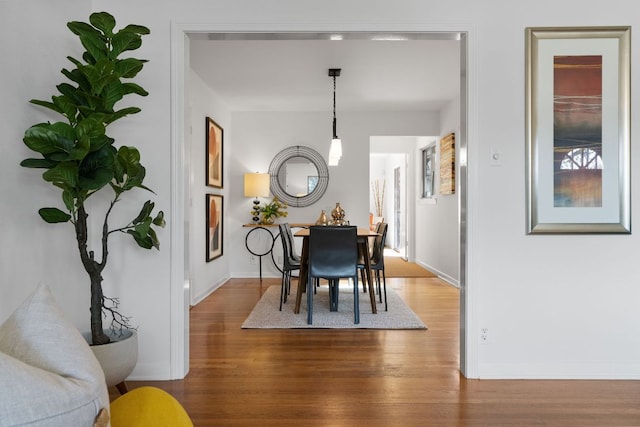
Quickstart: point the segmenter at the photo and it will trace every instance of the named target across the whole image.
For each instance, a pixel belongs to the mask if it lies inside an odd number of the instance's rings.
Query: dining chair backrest
[[[288,253],[290,258],[294,259],[299,261],[300,257],[296,253],[294,236],[289,223],[283,223],[286,235],[288,239],[289,247],[289,251]],[[281,229],[281,235],[282,233],[282,227]]]
[[[286,229],[286,224],[279,224],[280,237],[281,239],[283,250],[283,265],[284,269],[299,268],[299,263],[291,256],[292,252],[291,243],[288,236]]]
[[[314,277],[333,278],[342,278],[355,276],[357,271],[357,228],[354,226],[311,226],[309,236],[309,274]]]
[[[388,225],[387,223],[379,223],[376,232],[379,234],[375,237],[371,259],[371,263],[377,265],[384,261],[384,250]]]

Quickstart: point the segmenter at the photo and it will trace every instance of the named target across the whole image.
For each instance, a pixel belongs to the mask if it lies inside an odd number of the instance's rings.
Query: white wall
[[[232,277],[258,277],[258,266],[250,264],[250,254],[245,247],[246,228],[241,225],[251,221],[251,200],[244,198],[242,187],[244,172],[267,172],[272,158],[281,150],[289,146],[301,145],[313,148],[326,158],[332,131],[327,121],[331,112],[234,112],[232,116],[233,135],[231,144],[233,153],[228,165],[230,190],[227,223],[230,246],[230,269]],[[424,112],[399,113],[395,112],[377,112],[373,113],[343,113],[339,116],[343,155],[338,166],[329,168],[329,181],[326,193],[318,202],[308,207],[298,208],[289,207],[287,221],[291,223],[313,223],[324,209],[328,215],[339,201],[352,225],[367,226],[369,219],[369,139],[371,135],[419,134],[430,131],[437,126],[437,119]],[[279,276],[269,257],[263,257],[263,276]]]
[[[292,0],[235,1],[195,0],[161,3],[149,0],[94,0],[90,3],[74,0],[5,0],[0,3],[0,54],[7,59],[0,84],[3,96],[0,132],[3,179],[0,183],[2,228],[0,318],[5,318],[40,281],[49,281],[79,327],[84,323],[88,291],[75,292],[86,281],[74,253],[72,233],[42,224],[35,214],[38,207],[58,200],[34,172],[20,169],[18,162],[29,154],[19,141],[25,128],[46,116],[26,103],[26,99],[48,97],[61,78],[59,71],[68,53],[78,52],[74,37],[63,28],[65,20],[85,18],[90,10],[109,10],[123,23],[140,23],[153,29],[139,53],[150,60],[141,76],[141,83],[152,95],[139,102],[143,112],[114,129],[114,137],[139,145],[148,171],[148,185],[157,191],[156,205],[165,209],[171,206],[171,104],[171,23],[210,22],[212,28],[234,28],[239,31],[291,29],[308,30],[459,30],[469,32],[469,235],[467,288],[469,329],[469,375],[486,378],[640,378],[640,311],[637,306],[640,296],[640,263],[636,262],[640,240],[636,234],[627,235],[527,236],[525,232],[524,163],[524,30],[526,26],[640,25],[636,0],[598,2],[541,0],[530,4],[505,0],[444,2],[409,0],[296,1]],[[170,269],[173,226],[169,217],[169,228],[161,233],[161,253],[141,252],[121,242],[113,247],[112,269],[104,276],[107,283],[116,283],[125,309],[140,326],[140,363],[134,376],[161,379],[170,376]],[[351,182],[356,192],[369,195],[366,166],[357,170],[364,178],[349,181],[351,161],[359,155],[349,150],[345,133],[346,161],[332,176],[333,182]],[[344,209],[357,222],[367,221],[368,203],[366,199]],[[239,160],[228,159],[228,182],[237,181],[243,172]],[[503,167],[489,166],[489,148],[493,145],[502,151]],[[321,205],[347,200],[332,186]],[[488,344],[479,345],[480,327],[489,329]],[[228,200],[240,202],[240,191],[230,186]],[[230,230],[237,230],[242,220],[226,220]],[[632,43],[632,64],[638,57],[639,43]],[[632,85],[632,105],[638,102],[638,85]],[[632,170],[638,164],[640,152],[632,150]],[[632,185],[632,199],[637,199],[640,186]],[[632,81],[638,81],[640,69],[632,68]],[[638,122],[638,109],[633,108],[631,123]],[[631,222],[639,220],[635,210]]]
[[[417,172],[415,181],[417,186],[415,207],[416,223],[416,235],[421,237],[416,244],[416,262],[434,272],[440,277],[455,286],[459,286],[460,275],[459,268],[460,262],[459,203],[459,176],[457,172],[460,159],[460,138],[459,125],[460,121],[459,106],[459,100],[453,100],[441,111],[439,133],[437,138],[422,138],[417,141],[413,157]],[[435,173],[434,197],[429,199],[421,199],[422,183],[422,150],[435,142],[436,152],[436,169],[440,168],[440,139],[451,132],[456,134],[456,193],[451,195],[440,195],[440,182],[439,173]]]
[[[211,293],[216,288],[222,285],[229,277],[229,262],[230,256],[226,256],[229,250],[228,228],[226,223],[223,223],[223,256],[206,263],[206,194],[215,194],[223,196],[223,208],[227,209],[229,189],[228,168],[223,167],[223,189],[205,186],[206,166],[206,128],[205,123],[206,117],[212,118],[223,130],[223,141],[232,141],[231,115],[226,107],[219,98],[202,80],[195,72],[190,72],[188,86],[188,112],[191,138],[190,143],[190,179],[191,199],[189,205],[190,244],[189,249],[190,253],[191,288],[191,303],[195,304]],[[231,156],[232,150],[226,149],[223,153],[225,166]],[[228,143],[226,148],[231,147]]]

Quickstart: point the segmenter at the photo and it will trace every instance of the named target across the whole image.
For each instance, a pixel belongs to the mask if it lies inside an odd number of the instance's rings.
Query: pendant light
[[[333,136],[329,152],[328,165],[331,166],[337,166],[342,154],[342,150],[341,141],[337,135],[336,103],[336,77],[340,76],[341,69],[328,69],[328,75],[333,78]]]

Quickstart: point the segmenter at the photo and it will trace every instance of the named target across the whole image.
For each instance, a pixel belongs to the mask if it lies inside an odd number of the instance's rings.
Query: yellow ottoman
[[[179,402],[175,398],[165,391],[155,387],[146,386],[131,390],[113,401],[110,406],[111,418],[111,426],[114,427],[193,427],[193,423],[187,413]]]

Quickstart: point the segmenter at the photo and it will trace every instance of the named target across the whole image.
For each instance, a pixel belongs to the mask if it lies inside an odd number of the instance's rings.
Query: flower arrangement
[[[265,204],[261,206],[257,205],[251,213],[255,216],[260,215],[261,219],[260,220],[262,224],[272,224],[276,218],[281,217],[286,217],[288,214],[287,210],[288,206],[287,204],[279,200],[278,197],[274,197],[271,202]]]

